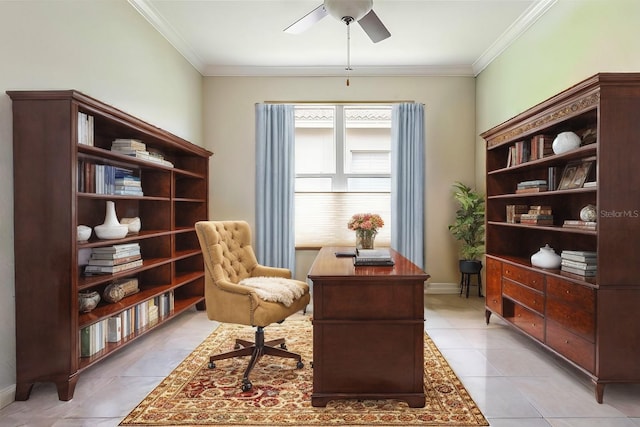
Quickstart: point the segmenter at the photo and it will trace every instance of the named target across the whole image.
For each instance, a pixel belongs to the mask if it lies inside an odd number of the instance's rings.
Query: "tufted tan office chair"
[[[251,245],[251,231],[248,223],[241,221],[200,221],[195,224],[197,234],[203,253],[205,268],[205,293],[206,309],[209,319],[221,322],[248,325],[256,327],[255,342],[236,339],[235,350],[210,356],[209,368],[215,368],[215,361],[230,358],[250,355],[251,358],[242,378],[242,391],[249,391],[252,387],[249,375],[258,360],[264,355],[274,355],[298,360],[296,366],[299,370],[304,366],[300,355],[287,351],[284,338],[264,342],[264,328],[270,324],[283,322],[288,316],[305,309],[310,300],[309,287],[305,282],[290,280],[291,273],[288,269],[263,266],[258,263]],[[289,301],[279,302],[278,295],[269,294],[270,289],[265,289],[272,281],[284,282],[294,290],[295,296],[287,295]],[[264,281],[256,288],[243,282]],[[274,279],[283,278],[287,280]]]

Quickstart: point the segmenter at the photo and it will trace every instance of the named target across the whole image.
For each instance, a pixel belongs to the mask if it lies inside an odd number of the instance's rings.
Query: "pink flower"
[[[377,214],[367,213],[361,213],[357,214],[354,214],[347,224],[350,230],[364,230],[377,231],[377,229],[384,226],[384,222],[382,218]]]

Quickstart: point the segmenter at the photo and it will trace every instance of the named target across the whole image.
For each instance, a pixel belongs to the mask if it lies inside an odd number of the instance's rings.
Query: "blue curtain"
[[[424,187],[425,183],[424,160],[424,105],[415,103],[402,103],[392,105],[392,134],[391,157],[392,161],[391,180],[391,197],[392,227],[391,246],[419,267],[424,269]]]
[[[294,271],[295,265],[294,206],[294,180],[295,176],[294,161],[294,109],[293,105],[273,104],[256,104],[256,256],[261,264],[277,267],[287,268]]]

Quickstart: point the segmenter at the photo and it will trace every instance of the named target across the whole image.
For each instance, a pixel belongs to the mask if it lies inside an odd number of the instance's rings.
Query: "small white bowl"
[[[140,231],[141,227],[141,221],[139,217],[135,217],[131,218],[123,218],[120,220],[120,224],[125,225],[129,226],[128,227],[129,232],[133,233],[137,233]]]
[[[117,225],[111,226],[99,225],[94,228],[96,234],[99,239],[107,240],[108,239],[117,239],[124,238],[128,234],[129,230],[127,225]]]
[[[91,227],[90,227],[83,225],[78,225],[77,228],[77,241],[86,241],[90,238],[92,231]]]

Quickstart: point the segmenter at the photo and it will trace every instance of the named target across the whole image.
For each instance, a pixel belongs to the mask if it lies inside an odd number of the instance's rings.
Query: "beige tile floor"
[[[453,295],[425,295],[425,328],[462,381],[492,426],[501,427],[640,427],[640,385],[607,385],[603,405],[595,402],[592,385],[587,378],[493,317],[489,326],[485,325],[483,299],[472,296],[468,299]],[[83,373],[79,379],[74,399],[68,402],[58,401],[55,387],[50,384],[37,384],[27,402],[15,402],[0,410],[0,426],[115,426],[215,328],[216,324],[207,320],[203,312],[189,311]]]

